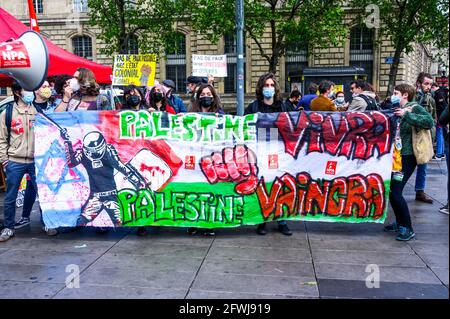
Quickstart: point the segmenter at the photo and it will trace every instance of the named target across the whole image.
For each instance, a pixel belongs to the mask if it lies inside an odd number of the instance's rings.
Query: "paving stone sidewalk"
[[[407,243],[396,242],[393,234],[382,232],[382,225],[366,224],[361,225],[300,222],[289,222],[295,234],[287,238],[272,228],[267,236],[258,236],[253,226],[217,230],[215,237],[189,236],[184,228],[169,228],[151,229],[148,237],[136,237],[135,230],[123,229],[101,235],[88,228],[52,237],[45,236],[40,227],[37,206],[33,210],[31,227],[17,231],[16,237],[0,245],[0,298],[184,298],[188,299],[209,298],[387,298],[449,298],[449,216],[437,211],[447,200],[447,166],[443,161],[430,163],[426,192],[436,201],[432,206],[414,201],[414,177],[410,181],[405,193],[412,215],[417,238]],[[380,269],[380,288],[366,288],[366,279],[370,274],[367,267],[374,264]],[[67,276],[73,274],[73,265],[79,268],[80,288],[68,288],[65,284]],[[0,208],[2,213],[4,193],[0,193]],[[17,219],[21,215],[18,208]]]

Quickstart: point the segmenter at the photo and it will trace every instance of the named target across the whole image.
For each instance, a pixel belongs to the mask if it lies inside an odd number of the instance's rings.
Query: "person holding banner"
[[[256,89],[256,95],[257,99],[246,107],[244,114],[252,114],[260,112],[263,113],[272,113],[285,112],[287,111],[286,107],[281,98],[279,85],[273,73],[266,73],[259,78]],[[278,221],[278,230],[283,234],[291,237],[292,233],[288,227],[286,221]],[[263,235],[267,235],[267,230],[266,223],[262,223],[257,226],[256,234]]]
[[[385,231],[394,232],[398,233],[396,240],[401,241],[408,241],[415,237],[412,225],[409,209],[406,201],[403,195],[403,190],[406,184],[413,173],[417,165],[413,150],[412,137],[412,129],[431,129],[434,125],[434,121],[432,117],[424,108],[414,101],[415,93],[415,88],[408,84],[400,84],[395,87],[391,100],[393,104],[399,103],[400,107],[396,109],[394,114],[400,118],[401,153],[402,173],[403,176],[399,178],[391,178],[390,202],[394,212],[396,220],[393,224],[389,225],[384,228]]]
[[[121,109],[125,109],[136,110],[145,109],[147,108],[144,97],[141,91],[134,85],[128,85],[124,90],[124,104],[123,104]]]
[[[4,212],[4,228],[0,235],[0,242],[6,241],[14,236],[16,207],[16,200],[20,184],[22,179],[25,174],[29,174],[34,190],[37,190],[34,157],[34,151],[35,141],[32,129],[36,114],[43,111],[32,104],[35,97],[33,92],[23,90],[18,82],[14,82],[11,87],[15,102],[10,109],[6,109],[0,116],[0,161],[5,171],[7,183]],[[34,199],[30,196],[24,203],[24,211],[31,213],[31,209],[36,199],[36,192],[34,192]],[[44,227],[44,230],[50,235],[56,235],[55,231]]]
[[[147,92],[146,98],[150,113],[151,112],[167,112],[171,114],[176,114],[175,110],[170,104],[166,96],[166,91],[163,85],[158,83]]]
[[[110,110],[111,108],[110,102],[108,98],[100,93],[100,86],[97,84],[94,73],[89,69],[85,68],[78,68],[69,82],[69,85],[65,87],[64,92],[61,102],[55,110],[57,112],[83,110]]]
[[[211,84],[201,84],[198,89],[195,95],[195,100],[192,108],[192,112],[201,113],[208,113],[225,114],[221,106],[221,103],[219,97],[216,92],[214,88]]]

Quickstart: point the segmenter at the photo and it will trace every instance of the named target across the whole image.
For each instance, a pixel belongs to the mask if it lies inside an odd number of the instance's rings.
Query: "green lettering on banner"
[[[247,142],[255,142],[257,141],[256,128],[257,118],[258,114],[249,114],[244,117],[244,141]]]
[[[183,220],[185,219],[184,206],[184,201],[186,194],[184,193],[172,193],[171,201],[172,207],[174,214],[174,218],[177,220]]]
[[[150,191],[145,189],[140,191],[138,197],[136,201],[137,202],[136,209],[136,219],[138,220],[142,218],[148,218],[153,214],[155,214],[155,204],[154,199]]]
[[[166,207],[165,198],[165,194],[163,193],[156,193],[155,195],[157,211],[156,221],[165,219],[170,220],[174,219],[173,209],[171,207],[167,208]]]
[[[164,113],[160,112],[153,112],[152,115],[153,124],[155,129],[156,137],[159,138],[169,138],[170,134],[170,128],[163,128],[162,125],[162,118]]]
[[[198,198],[198,194],[189,194],[186,196],[185,207],[186,211],[185,212],[185,216],[187,220],[191,220],[194,221],[198,220],[199,216],[199,210],[194,203]]]
[[[139,116],[139,120],[135,130],[135,137],[139,138],[140,137],[145,138],[149,138],[153,136],[154,135],[154,131],[152,131],[150,123],[151,122],[149,117],[151,116],[151,113],[144,112],[140,112],[138,114]]]
[[[212,142],[211,137],[211,129],[213,129],[217,123],[217,118],[214,116],[203,116],[200,118],[199,127],[202,132],[202,137],[201,141],[204,142]]]
[[[137,197],[137,193],[135,190],[129,189],[122,189],[118,194],[118,199],[120,210],[122,213],[122,220],[124,224],[131,222],[134,220],[134,210],[135,204]]]
[[[197,138],[197,134],[195,130],[193,130],[192,126],[197,123],[198,119],[198,115],[196,114],[186,114],[182,116],[183,120],[183,126],[185,130],[185,132],[182,137],[183,142],[184,141],[195,141]]]

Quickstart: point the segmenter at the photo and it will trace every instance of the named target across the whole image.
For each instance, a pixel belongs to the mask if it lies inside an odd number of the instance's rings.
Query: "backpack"
[[[8,134],[7,138],[7,142],[9,146],[11,135],[12,116],[14,104],[9,104],[11,105],[8,105],[5,111],[5,122],[7,129]],[[43,114],[43,110],[38,106],[33,104],[34,107],[36,108],[37,112]]]
[[[369,97],[363,94],[361,94],[357,96],[361,98],[367,103],[366,111],[379,111],[380,109],[380,107],[374,98]]]

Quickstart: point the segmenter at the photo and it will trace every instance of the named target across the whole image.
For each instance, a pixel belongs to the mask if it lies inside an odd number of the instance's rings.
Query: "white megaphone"
[[[0,73],[10,76],[19,82],[23,89],[29,91],[33,91],[38,89],[46,79],[47,75],[49,59],[47,47],[42,37],[37,33],[33,31],[27,31],[21,35],[19,39],[0,43]]]

